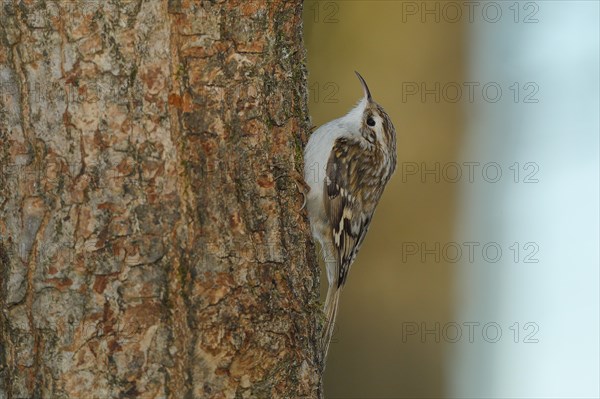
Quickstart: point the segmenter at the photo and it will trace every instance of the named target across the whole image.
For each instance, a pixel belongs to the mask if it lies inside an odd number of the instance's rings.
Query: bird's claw
[[[301,174],[295,170],[293,170],[291,174],[291,176],[294,180],[297,186],[298,191],[303,195],[303,203],[299,211],[301,211],[305,208],[307,201],[307,194],[310,190],[310,188],[306,182]]]

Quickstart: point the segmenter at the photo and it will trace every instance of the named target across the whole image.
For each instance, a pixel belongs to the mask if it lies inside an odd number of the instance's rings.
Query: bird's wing
[[[338,263],[338,288],[344,284],[351,265],[355,258],[367,232],[372,216],[372,210],[365,208],[362,196],[359,190],[361,187],[360,154],[362,150],[358,144],[351,144],[348,140],[340,138],[335,143],[329,159],[326,170],[324,203],[332,233],[332,241],[334,248],[334,254]]]

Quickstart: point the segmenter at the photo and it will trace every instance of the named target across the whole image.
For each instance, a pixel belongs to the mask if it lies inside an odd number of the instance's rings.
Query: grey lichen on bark
[[[317,345],[319,273],[302,201],[292,177],[302,170],[302,150],[309,129],[300,1],[194,1],[190,0],[32,1],[0,1],[0,379],[0,397],[96,398],[129,397],[152,398],[321,398],[321,360]]]

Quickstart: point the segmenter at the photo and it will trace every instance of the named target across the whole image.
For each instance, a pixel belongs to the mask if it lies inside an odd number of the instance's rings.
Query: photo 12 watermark
[[[504,259],[515,264],[528,263],[540,263],[539,256],[540,246],[537,242],[533,241],[520,242],[516,241],[506,244],[493,241],[482,242],[478,241],[452,242],[445,242],[405,241],[400,244],[401,250],[401,263],[429,263],[457,263],[470,264],[479,263],[492,264],[497,263]]]
[[[431,82],[419,81],[403,81],[401,84],[401,103],[407,103],[411,102],[430,103],[483,103],[492,104],[507,101],[514,103],[532,104],[536,104],[540,102],[539,94],[540,88],[539,84],[533,81],[517,82],[509,82],[505,83],[492,81],[481,82],[477,81],[467,81],[459,82],[455,81],[445,82],[435,81]]]
[[[505,21],[514,23],[533,24],[539,23],[540,3],[529,1],[525,2],[519,1],[402,1],[400,21],[404,23],[480,23],[496,24]]]
[[[531,184],[540,182],[538,174],[540,170],[540,166],[537,162],[531,161],[504,163],[494,161],[428,162],[403,161],[399,163],[398,167],[401,177],[402,183],[420,182],[421,183],[475,183],[479,182],[490,183],[497,183],[504,180],[509,182]]]
[[[401,341],[403,344],[410,343],[467,343],[471,344],[479,342],[494,344],[503,341],[512,342],[518,344],[528,344],[541,342],[538,336],[540,328],[538,324],[530,321],[526,322],[516,322],[509,324],[501,323],[493,321],[482,322],[476,321],[465,321],[459,322],[453,321],[447,322],[403,321],[401,328]]]

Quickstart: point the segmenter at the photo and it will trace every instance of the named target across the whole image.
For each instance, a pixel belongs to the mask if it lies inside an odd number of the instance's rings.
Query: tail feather
[[[322,348],[324,354],[324,358],[326,358],[331,340],[334,332],[335,322],[341,290],[342,289],[337,287],[337,284],[336,284],[329,287],[325,303],[324,312],[326,319],[326,323],[324,331],[322,338]]]

